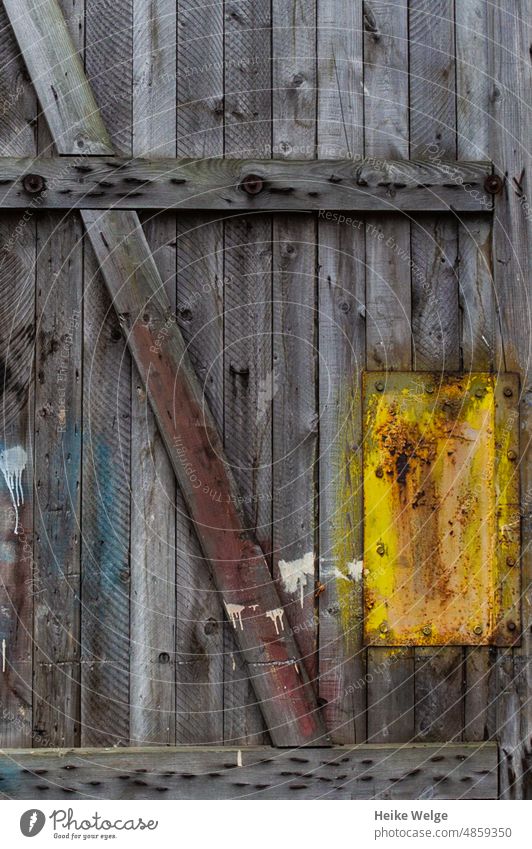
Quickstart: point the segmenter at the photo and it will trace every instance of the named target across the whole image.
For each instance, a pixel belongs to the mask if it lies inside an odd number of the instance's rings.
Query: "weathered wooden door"
[[[401,0],[395,4],[307,0],[195,3],[184,0],[59,1],[97,105],[89,122],[85,81],[73,92],[65,81],[60,20],[52,0],[39,20],[33,3],[7,0],[1,10],[0,217],[2,432],[0,745],[5,748],[212,745],[241,748],[273,743],[372,747],[372,757],[348,750],[350,783],[335,773],[334,784],[345,796],[524,796],[530,793],[530,731],[529,493],[529,205],[525,184],[528,53],[523,24],[502,2]],[[513,556],[523,587],[521,618],[512,647],[464,644],[375,646],[364,640],[363,372],[515,373],[514,399],[520,418],[522,557]],[[213,419],[211,448],[223,477],[203,477],[161,425],[160,398],[146,371],[178,332]],[[204,537],[224,530],[228,514],[243,516],[243,537],[260,543],[259,566],[272,576],[264,646],[282,638],[284,654],[263,654],[260,639],[243,647],[243,630],[255,628],[253,605],[230,602],[210,576]],[[323,795],[320,755],[312,748],[298,778],[301,795]],[[279,795],[284,793],[266,760],[240,782]],[[290,697],[279,710],[289,731],[272,721],[278,707],[264,694],[289,682]],[[414,747],[396,761],[375,745],[431,744],[430,755]],[[209,753],[184,771],[216,772],[226,756]],[[157,307],[137,296],[148,278],[161,295]],[[183,386],[169,381],[175,420],[184,404]],[[17,773],[6,795],[34,792]],[[236,487],[224,488],[222,446]],[[149,783],[129,793],[147,797],[158,789]],[[49,773],[62,782],[60,765],[48,759]],[[27,9],[39,35],[28,39]],[[208,508],[191,517],[197,495]],[[103,781],[103,795],[119,791]],[[133,753],[121,769],[134,770]],[[177,796],[187,791],[167,781]]]

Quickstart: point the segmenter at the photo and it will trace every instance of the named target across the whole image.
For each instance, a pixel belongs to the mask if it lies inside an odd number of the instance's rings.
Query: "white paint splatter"
[[[242,755],[242,751],[239,749],[237,752],[237,767],[241,767],[243,766]]]
[[[314,554],[311,550],[301,558],[293,561],[288,561],[280,560],[278,564],[281,578],[285,590],[290,593],[295,593],[299,587],[301,607],[303,607],[304,599],[304,589],[307,585],[309,575],[313,580],[314,576]]]
[[[253,612],[258,609],[258,604],[252,604],[254,605],[249,605],[249,607]]]
[[[260,423],[266,416],[270,408],[270,403],[276,395],[279,388],[279,377],[276,367],[266,374],[264,378],[260,379],[258,383],[257,402],[257,422]]]
[[[27,457],[26,451],[20,446],[16,446],[0,452],[0,467],[7,485],[15,511],[15,526],[14,533],[18,535],[19,529],[19,515],[18,508],[24,504],[24,494],[22,486],[22,475],[23,471],[26,467]]]
[[[225,604],[226,610],[235,630],[237,630],[237,622],[240,626],[240,629],[243,630],[242,613],[245,609],[245,605],[229,604]]]
[[[356,560],[347,563],[347,569],[348,573],[353,581],[358,581],[362,579],[363,573],[363,560]]]
[[[265,615],[272,620],[275,626],[276,634],[278,634],[282,631],[284,631],[284,622],[283,624],[284,608],[277,608],[267,611],[266,611]]]
[[[2,672],[6,672],[6,642],[5,638],[3,639],[2,640]]]

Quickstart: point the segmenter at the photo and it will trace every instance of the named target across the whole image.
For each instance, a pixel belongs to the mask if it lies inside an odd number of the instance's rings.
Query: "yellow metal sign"
[[[520,572],[519,565],[520,525],[518,473],[518,379],[516,375],[469,374],[465,376],[421,373],[366,373],[364,377],[364,575],[365,642],[385,646],[408,645],[514,645],[520,632]]]

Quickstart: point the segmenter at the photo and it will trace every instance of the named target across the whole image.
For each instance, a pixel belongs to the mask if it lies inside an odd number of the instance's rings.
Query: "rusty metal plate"
[[[520,631],[520,580],[519,557],[520,539],[518,437],[518,377],[514,375],[470,374],[466,376],[419,373],[365,373],[363,389],[364,417],[364,628],[366,644],[390,645],[515,645]]]

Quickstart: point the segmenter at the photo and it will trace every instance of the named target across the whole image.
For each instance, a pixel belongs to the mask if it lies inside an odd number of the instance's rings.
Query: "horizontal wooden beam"
[[[5,750],[0,756],[0,799],[117,799],[387,799],[497,799],[497,746],[491,743],[465,744],[364,745],[326,749],[283,750],[264,748],[159,748],[40,750]]]
[[[0,158],[0,207],[7,209],[32,207],[46,209],[87,208],[204,210],[226,212],[348,210],[352,212],[490,212],[493,206],[493,196],[485,188],[486,179],[490,187],[491,164],[486,162],[441,162],[396,160],[300,161],[206,159],[202,160],[164,159],[153,161],[102,156],[79,156],[48,158]]]

